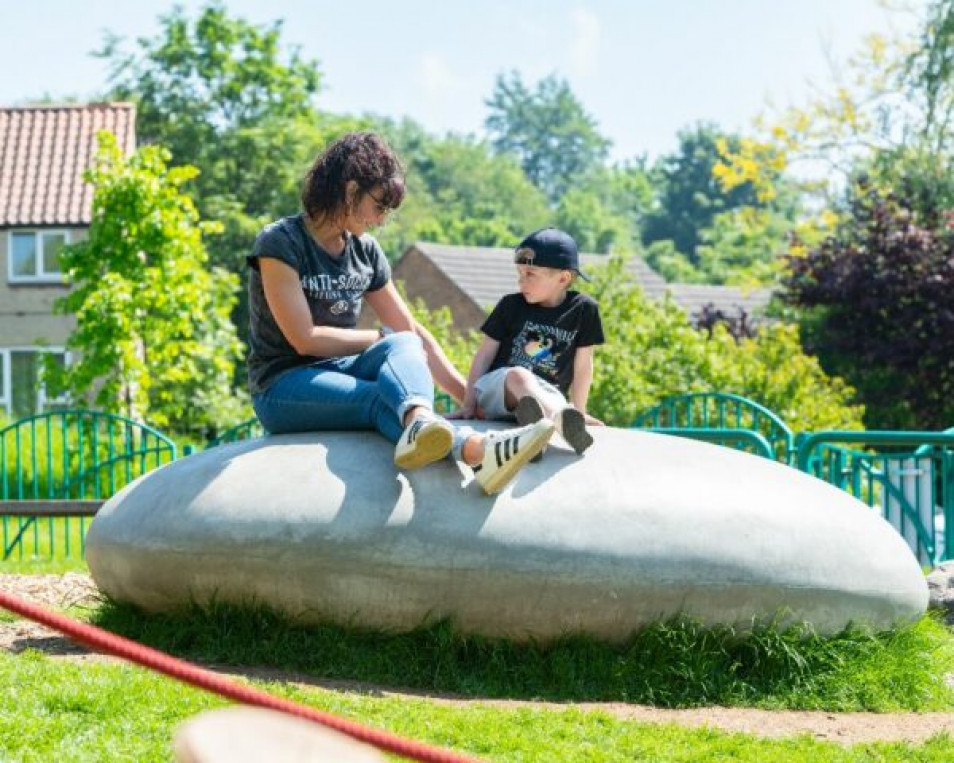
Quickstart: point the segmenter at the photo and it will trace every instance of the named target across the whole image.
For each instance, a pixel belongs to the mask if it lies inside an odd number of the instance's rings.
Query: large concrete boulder
[[[778,463],[710,444],[637,431],[607,428],[595,430],[595,445],[581,458],[552,444],[542,463],[530,464],[502,494],[487,498],[463,468],[449,461],[400,474],[392,464],[393,447],[374,433],[332,432],[271,437],[218,447],[174,462],[132,483],[108,502],[89,528],[86,551],[93,578],[107,596],[155,611],[177,610],[193,602],[263,603],[306,621],[329,621],[403,631],[435,618],[450,617],[463,632],[548,639],[573,631],[620,642],[645,623],[681,614],[712,624],[751,625],[754,621],[807,622],[823,633],[837,632],[853,621],[881,630],[922,615],[929,599],[925,578],[903,539],[877,513],[840,490]]]

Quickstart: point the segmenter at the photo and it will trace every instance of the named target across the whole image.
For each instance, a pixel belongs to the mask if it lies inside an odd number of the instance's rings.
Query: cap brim
[[[588,282],[592,279],[581,270],[577,269],[576,271],[579,276],[584,280]]]

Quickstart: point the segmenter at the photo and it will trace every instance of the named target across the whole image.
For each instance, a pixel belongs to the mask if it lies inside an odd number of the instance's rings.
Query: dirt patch
[[[561,703],[512,700],[491,700],[397,689],[358,682],[326,681],[292,671],[209,665],[210,669],[228,675],[382,697],[403,697],[459,706],[474,704],[505,708],[529,707],[557,711],[573,708],[606,713],[616,718],[651,723],[670,723],[690,727],[706,727],[770,738],[805,735],[846,745],[875,741],[901,741],[917,743],[943,731],[954,736],[954,713],[839,713],[808,711],[771,711],[751,709],[714,707],[686,710],[672,710],[622,703]],[[61,575],[0,575],[0,589],[37,604],[57,609],[79,606],[95,606],[100,600],[99,593],[89,576],[76,573]],[[0,650],[18,653],[28,649],[36,649],[53,656],[74,660],[113,660],[109,656],[95,654],[42,626],[23,620],[0,622]]]

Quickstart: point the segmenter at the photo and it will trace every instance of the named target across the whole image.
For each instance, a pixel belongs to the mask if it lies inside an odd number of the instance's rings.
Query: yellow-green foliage
[[[795,431],[829,428],[860,429],[862,408],[851,403],[853,390],[839,379],[826,376],[816,358],[805,355],[800,346],[797,326],[780,324],[764,327],[757,338],[737,341],[723,328],[717,326],[712,335],[693,328],[684,312],[669,299],[661,303],[650,302],[627,276],[621,258],[611,258],[605,266],[594,269],[594,280],[588,289],[599,302],[607,343],[597,351],[595,380],[590,399],[590,412],[614,425],[628,426],[639,413],[671,395],[712,391],[744,395],[777,413]]]
[[[456,368],[466,377],[475,352],[480,345],[482,334],[478,331],[461,332],[454,327],[451,311],[447,306],[434,310],[429,310],[421,299],[408,300],[408,304],[415,319],[429,330],[434,336]],[[399,289],[403,292],[403,287],[399,285]]]

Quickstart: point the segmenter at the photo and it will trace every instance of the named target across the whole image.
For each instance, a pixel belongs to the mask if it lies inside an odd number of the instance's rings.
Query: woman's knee
[[[410,346],[423,349],[423,344],[420,336],[416,333],[412,331],[396,331],[386,334],[380,341],[385,347],[405,347]]]
[[[421,337],[415,333],[410,331],[402,331],[388,334],[379,341],[388,356],[395,354],[413,354],[419,356],[422,361],[426,361],[426,357]]]

